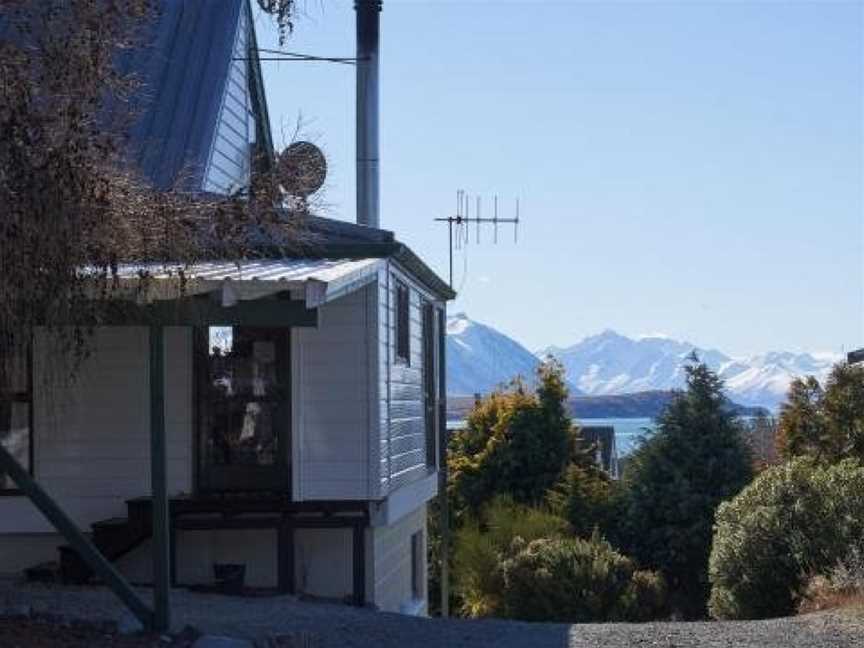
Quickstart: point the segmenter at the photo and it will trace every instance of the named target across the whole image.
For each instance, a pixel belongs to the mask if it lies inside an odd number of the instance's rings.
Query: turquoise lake
[[[613,426],[615,430],[616,446],[619,457],[624,456],[630,452],[641,436],[652,433],[654,429],[654,420],[650,418],[586,418],[575,420],[579,424],[587,426]],[[448,421],[447,425],[448,429],[459,429],[465,421]]]

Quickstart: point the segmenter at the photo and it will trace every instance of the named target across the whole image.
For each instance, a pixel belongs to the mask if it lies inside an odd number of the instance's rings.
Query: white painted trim
[[[429,291],[417,280],[413,274],[403,269],[396,261],[391,261],[389,270],[401,281],[410,287],[414,291],[418,293],[425,299],[432,301],[441,301],[433,293]]]
[[[375,281],[371,284],[371,288],[367,287],[365,315],[367,354],[367,423],[365,436],[367,468],[366,472],[367,482],[366,492],[369,499],[378,498],[380,491],[380,480],[378,476],[380,469],[380,428],[379,424],[380,410],[379,362],[378,357],[380,347],[378,337],[378,307],[379,291],[378,278],[376,273]]]
[[[389,526],[396,523],[408,515],[416,511],[438,494],[439,474],[437,470],[431,472],[425,477],[409,483],[392,492],[383,503],[374,513],[370,521],[372,526]]]
[[[386,423],[387,433],[387,494],[391,490],[392,469],[392,370],[393,358],[391,355],[392,342],[391,337],[391,313],[392,291],[393,287],[391,281],[392,274],[390,270],[392,263],[389,259],[386,262],[386,290],[387,300],[385,305],[387,341],[386,349],[387,359],[386,357],[387,374],[386,379],[387,391],[386,395],[387,401],[387,418]]]
[[[292,501],[304,501],[302,472],[303,462],[303,441],[305,437],[301,408],[303,401],[303,393],[302,389],[303,381],[303,358],[302,329],[292,328],[290,332],[291,356],[291,449]]]

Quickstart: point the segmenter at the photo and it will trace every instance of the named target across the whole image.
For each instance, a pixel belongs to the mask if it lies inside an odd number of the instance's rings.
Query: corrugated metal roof
[[[139,83],[139,89],[127,100],[108,99],[101,118],[106,127],[128,136],[128,158],[159,189],[169,189],[183,178],[188,189],[200,190],[202,172],[207,162],[231,61],[239,14],[249,0],[157,0],[156,14],[152,21],[142,26],[138,35],[140,45],[119,54],[117,64],[122,72],[132,75]],[[15,14],[0,9],[0,40],[21,39],[23,34],[12,28],[10,17]],[[270,143],[269,123],[264,125],[268,131],[266,139]],[[252,68],[260,75],[256,63]]]
[[[221,0],[217,2],[198,0],[161,0],[157,18],[145,30],[143,38],[145,45],[126,54],[120,62],[122,69],[136,75],[141,83],[141,89],[128,105],[114,106],[118,110],[132,111],[135,121],[128,131],[130,139],[130,158],[143,174],[159,188],[168,189],[182,177],[191,189],[199,189],[213,138],[232,54],[239,14],[245,0]]]
[[[328,259],[286,258],[277,260],[252,260],[239,263],[219,261],[196,264],[186,268],[168,264],[123,264],[118,269],[118,276],[122,284],[135,287],[143,274],[157,281],[148,296],[154,299],[176,296],[174,290],[160,290],[159,281],[176,281],[182,272],[187,282],[185,292],[190,295],[221,291],[223,304],[232,305],[239,300],[255,299],[287,291],[302,297],[310,309],[354,291],[375,280],[379,269],[387,262],[379,258],[351,259]]]

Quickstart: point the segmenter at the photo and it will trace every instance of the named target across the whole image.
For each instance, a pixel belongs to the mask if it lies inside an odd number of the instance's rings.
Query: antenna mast
[[[498,196],[494,195],[494,202],[493,217],[481,217],[482,202],[480,196],[475,196],[475,216],[470,216],[470,196],[463,190],[457,190],[457,204],[455,216],[441,217],[433,219],[437,222],[446,222],[448,226],[449,254],[449,285],[453,288],[454,224],[458,227],[464,226],[464,241],[466,245],[470,239],[468,228],[470,224],[476,224],[476,243],[480,244],[480,229],[485,224],[491,224],[493,228],[494,244],[498,243],[498,227],[502,224],[512,224],[514,233],[514,243],[518,243],[518,227],[520,220],[520,200],[516,200],[515,217],[502,218],[498,217]],[[456,231],[460,238],[457,244],[461,246],[462,230]]]

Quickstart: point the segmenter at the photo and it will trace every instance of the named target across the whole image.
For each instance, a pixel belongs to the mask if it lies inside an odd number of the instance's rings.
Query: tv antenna
[[[493,228],[493,243],[498,244],[498,226],[513,224],[514,243],[518,243],[518,228],[520,220],[520,201],[516,198],[515,209],[515,217],[499,217],[499,204],[498,195],[494,196],[493,205],[493,217],[482,217],[482,200],[480,196],[474,196],[475,210],[473,217],[471,213],[471,197],[465,190],[457,190],[457,201],[456,214],[452,216],[435,218],[435,222],[446,222],[448,226],[449,250],[449,282],[451,289],[453,285],[453,261],[454,243],[458,249],[470,242],[469,225],[476,225],[475,233],[476,242],[479,246],[481,237],[481,227],[491,224]],[[454,224],[456,228],[456,237],[454,241]]]

